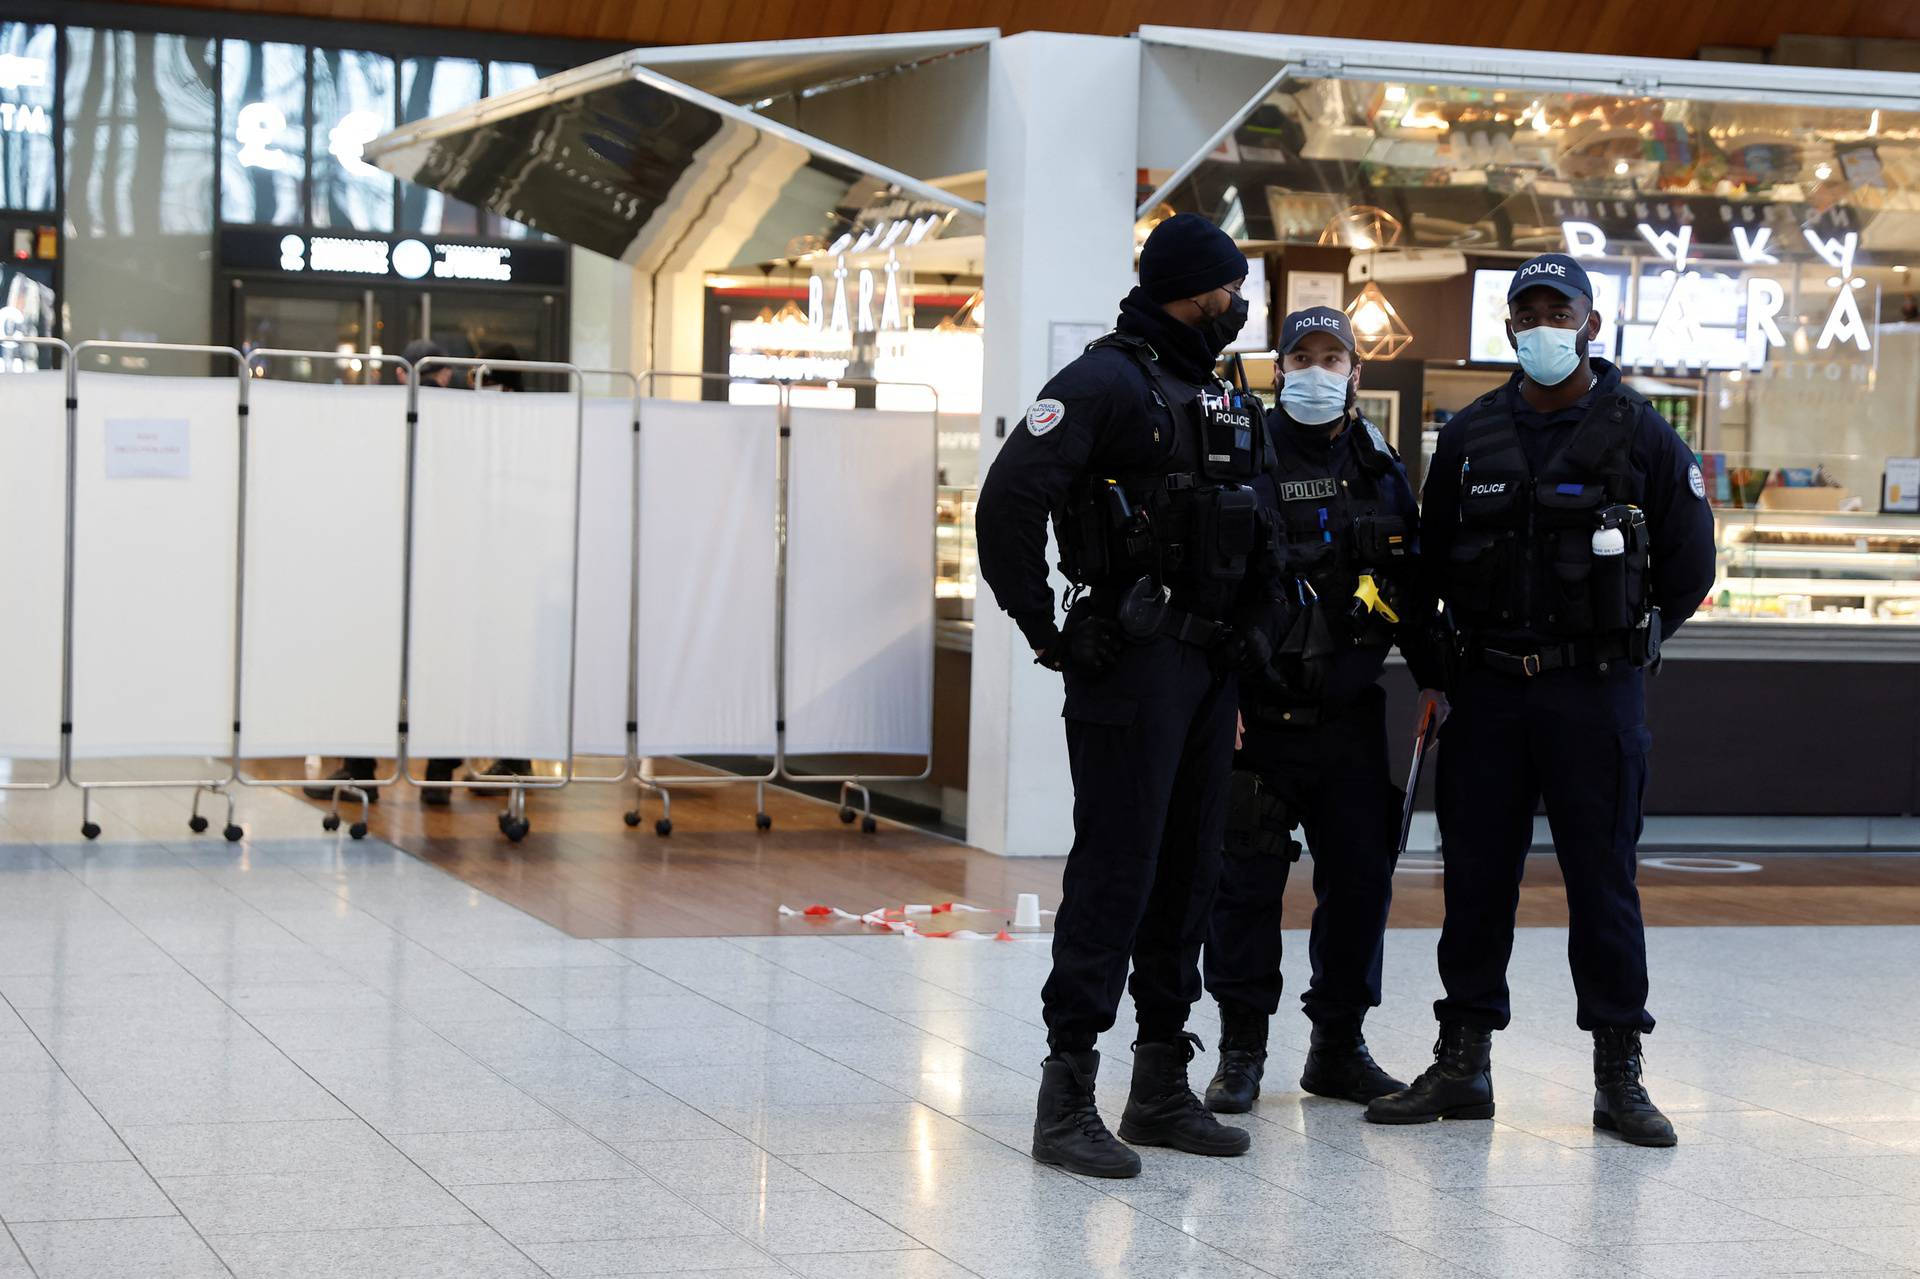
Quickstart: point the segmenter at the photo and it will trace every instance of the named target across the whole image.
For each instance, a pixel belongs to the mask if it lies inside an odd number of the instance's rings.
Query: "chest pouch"
[[[1236,582],[1246,576],[1248,559],[1260,544],[1262,527],[1258,499],[1253,488],[1231,484],[1194,490],[1189,505],[1192,523],[1188,546],[1188,567],[1192,576],[1213,582]]]
[[[1603,531],[1604,486],[1595,484],[1540,484],[1535,493],[1535,521],[1540,563],[1546,571],[1539,620],[1553,634],[1587,637],[1598,630],[1619,629],[1626,623],[1614,620],[1620,607],[1623,556],[1610,553],[1611,545]]]
[[[1202,473],[1209,479],[1222,482],[1246,482],[1258,473],[1261,461],[1259,444],[1261,415],[1259,401],[1250,395],[1229,390],[1203,392],[1193,404],[1200,436]]]
[[[1358,564],[1370,568],[1387,567],[1403,561],[1408,557],[1410,540],[1406,520],[1398,516],[1375,514],[1357,516],[1353,522],[1354,555]]]

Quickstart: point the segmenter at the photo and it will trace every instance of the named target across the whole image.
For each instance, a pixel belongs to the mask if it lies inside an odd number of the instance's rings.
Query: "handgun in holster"
[[[1230,777],[1225,844],[1226,854],[1237,857],[1285,857],[1290,861],[1297,861],[1304,850],[1290,835],[1296,823],[1283,797],[1263,781],[1257,771],[1236,769]]]

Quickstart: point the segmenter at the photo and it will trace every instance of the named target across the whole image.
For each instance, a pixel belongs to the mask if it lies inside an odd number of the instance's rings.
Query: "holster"
[[[1256,771],[1235,769],[1230,776],[1225,845],[1227,855],[1237,857],[1285,857],[1290,861],[1297,861],[1303,851],[1301,845],[1290,837],[1296,823],[1283,797],[1263,781]]]

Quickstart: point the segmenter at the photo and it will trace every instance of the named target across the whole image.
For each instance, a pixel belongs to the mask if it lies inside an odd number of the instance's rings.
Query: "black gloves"
[[[1056,632],[1052,640],[1044,646],[1036,645],[1036,663],[1057,671],[1070,671],[1096,677],[1109,671],[1117,660],[1125,642],[1123,633],[1117,623],[1110,619],[1082,616],[1070,617],[1066,632]]]
[[[1254,674],[1264,669],[1272,656],[1272,644],[1265,633],[1257,628],[1235,628],[1224,629],[1210,647],[1208,655],[1214,671],[1219,674],[1229,673]]]

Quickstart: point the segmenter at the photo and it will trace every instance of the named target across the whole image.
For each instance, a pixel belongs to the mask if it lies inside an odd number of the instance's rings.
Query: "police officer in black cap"
[[[1570,906],[1569,951],[1580,1027],[1594,1035],[1594,1126],[1639,1145],[1670,1146],[1677,1137],[1642,1085],[1642,1035],[1652,1030],[1643,925],[1634,878],[1650,738],[1644,720],[1646,675],[1658,665],[1661,644],[1692,614],[1715,580],[1714,529],[1700,470],[1678,435],[1609,363],[1588,353],[1602,326],[1587,274],[1573,258],[1549,253],[1524,263],[1510,286],[1508,331],[1521,367],[1510,382],[1472,404],[1443,428],[1424,492],[1423,577],[1444,595],[1461,636],[1436,776],[1446,915],[1437,959],[1446,994],[1434,1007],[1441,1028],[1435,1063],[1408,1089],[1370,1103],[1366,1118],[1384,1124],[1493,1116],[1489,1039],[1510,1020],[1506,971],[1535,807],[1543,798]]]
[[[1406,471],[1381,432],[1354,409],[1359,371],[1348,317],[1336,308],[1314,307],[1288,315],[1282,328],[1280,406],[1269,416],[1274,462],[1255,486],[1283,529],[1286,563],[1301,605],[1268,670],[1239,680],[1244,739],[1234,765],[1224,866],[1204,958],[1205,987],[1220,1004],[1220,1064],[1204,1099],[1216,1113],[1245,1113],[1258,1097],[1267,1054],[1268,1024],[1282,996],[1280,911],[1291,864],[1301,851],[1291,832],[1302,827],[1313,856],[1312,979],[1301,1000],[1314,1029],[1301,1087],[1309,1093],[1363,1103],[1406,1087],[1375,1063],[1362,1037],[1362,1019],[1381,999],[1382,956],[1398,843],[1401,793],[1390,777],[1382,674],[1387,653],[1397,640],[1419,678],[1436,681],[1424,662],[1429,629],[1414,612],[1418,512]]]
[[[980,572],[1044,665],[1064,673],[1066,734],[1075,793],[1075,829],[1053,941],[1053,971],[1042,993],[1049,1040],[1032,1146],[1035,1159],[1094,1177],[1131,1177],[1141,1168],[1138,1156],[1109,1133],[1095,1107],[1096,1037],[1113,1025],[1129,970],[1138,1023],[1131,1091],[1119,1131],[1121,1140],[1208,1155],[1240,1155],[1250,1145],[1246,1132],[1220,1125],[1189,1088],[1187,1069],[1199,1041],[1184,1026],[1201,989],[1198,961],[1218,872],[1235,723],[1235,672],[1265,665],[1277,627],[1281,585],[1272,537],[1250,483],[1264,468],[1261,404],[1215,377],[1215,363],[1246,321],[1246,259],[1232,239],[1198,215],[1181,214],[1156,226],[1139,256],[1140,285],[1122,302],[1117,327],[1049,381],[991,467],[978,497],[977,526]],[[1065,575],[1074,583],[1064,627],[1058,626],[1045,562],[1048,517],[1054,522]]]

